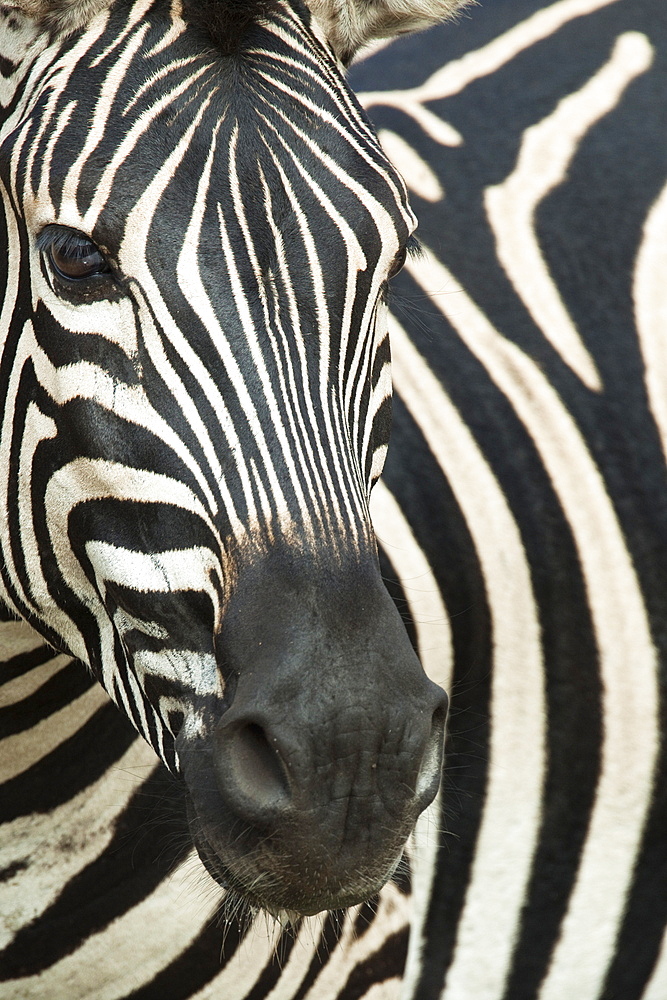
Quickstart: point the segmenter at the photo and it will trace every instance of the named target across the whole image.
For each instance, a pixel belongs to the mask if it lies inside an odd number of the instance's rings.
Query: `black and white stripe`
[[[2,600],[91,667],[112,697],[170,766],[176,767],[169,716],[178,709],[178,694],[165,696],[158,714],[145,698],[143,670],[169,683],[187,660],[193,696],[216,688],[213,658],[192,657],[171,634],[168,655],[145,651],[128,662],[120,638],[129,630],[160,638],[153,602],[177,593],[206,595],[217,631],[239,550],[271,546],[282,537],[294,548],[317,549],[323,536],[331,553],[369,548],[368,492],[384,461],[390,388],[383,298],[388,269],[414,226],[400,178],[394,173],[329,54],[286,4],[248,37],[241,62],[225,67],[165,4],[136,2],[120,20],[115,10],[99,15],[83,34],[42,47],[10,101],[3,125],[10,280],[4,302],[3,411],[1,507],[9,512],[8,530],[2,532]],[[55,278],[45,259],[54,225],[85,234],[96,242],[111,263],[111,275],[83,294]],[[118,504],[135,507],[145,538],[143,552],[127,534]],[[112,593],[134,591],[130,617]],[[72,537],[87,540],[78,552]]]
[[[84,30],[42,31],[13,5],[2,5],[2,221],[6,258],[2,311],[2,556],[3,754],[3,976],[10,996],[194,995],[201,989],[266,992],[277,979],[293,976],[295,994],[349,978],[371,984],[378,950],[396,976],[405,954],[407,894],[389,889],[387,910],[396,940],[364,906],[345,924],[333,916],[307,921],[299,935],[211,924],[211,885],[185,903],[167,869],[203,878],[185,825],[182,794],[130,727],[130,722],[171,770],[179,770],[173,740],[186,718],[191,736],[201,723],[200,702],[221,693],[213,641],[240,563],[284,545],[328,567],[373,553],[367,500],[386,453],[390,386],[384,300],[387,280],[414,227],[404,188],[306,9],[279,3],[244,35],[242,57],[222,60],[212,40],[185,24],[180,3],[152,2],[100,4]],[[56,264],[57,254],[83,246],[106,265],[87,283],[70,282]],[[82,666],[86,665],[123,713],[119,716]],[[355,937],[353,951],[337,945]]]
[[[384,479],[374,493],[374,516],[387,571],[429,674],[452,692],[446,782],[440,797],[418,825],[411,900],[404,884],[383,889],[378,909],[355,908],[341,927],[329,916],[304,920],[294,942],[279,930],[229,928],[221,957],[221,930],[209,924],[210,901],[194,892],[181,819],[148,750],[90,684],[15,623],[9,626],[18,652],[8,663],[12,712],[3,710],[5,731],[2,862],[8,997],[94,997],[305,998],[411,997],[417,1000],[663,1000],[667,993],[667,889],[664,632],[666,583],[665,426],[661,339],[664,321],[666,25],[659,0],[492,0],[459,25],[395,44],[354,66],[351,78],[410,190],[427,255],[410,261],[390,300],[395,422]],[[27,863],[57,832],[57,867]],[[259,512],[276,498],[252,479],[246,491]],[[63,770],[57,788],[50,778],[59,762],[74,759],[80,766]],[[163,859],[156,865],[154,825],[161,830]]]
[[[430,838],[426,880],[408,967],[407,996],[495,1000],[624,997],[654,1000],[667,994],[665,879],[664,632],[665,466],[660,345],[664,323],[665,186],[667,154],[664,102],[667,42],[661,4],[564,0],[556,3],[491,4],[457,29],[399,43],[357,67],[352,78],[410,188],[427,258],[409,263],[391,312],[395,422],[383,490],[407,521],[444,598],[452,634],[449,778],[441,797],[441,839]],[[404,594],[427,588],[426,577],[404,580]],[[391,511],[377,524],[380,538],[392,538]],[[402,554],[388,544],[387,555],[398,567]]]

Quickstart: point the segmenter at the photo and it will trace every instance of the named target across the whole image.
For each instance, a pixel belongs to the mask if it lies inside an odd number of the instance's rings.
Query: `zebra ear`
[[[18,10],[37,24],[49,29],[57,35],[65,35],[76,31],[88,24],[95,16],[110,5],[110,0],[11,0],[9,9],[13,8]]]
[[[420,30],[445,20],[474,0],[307,0],[308,6],[317,21],[323,29],[329,43],[343,63],[347,64],[361,46],[375,39],[391,37],[404,33]]]

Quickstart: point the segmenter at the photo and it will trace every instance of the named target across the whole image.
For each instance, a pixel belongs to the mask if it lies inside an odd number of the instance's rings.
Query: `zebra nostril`
[[[275,738],[271,738],[262,726],[253,721],[220,728],[216,742],[215,769],[219,788],[225,798],[231,798],[240,812],[245,818],[257,821],[285,808],[290,801],[290,790],[286,770]]]

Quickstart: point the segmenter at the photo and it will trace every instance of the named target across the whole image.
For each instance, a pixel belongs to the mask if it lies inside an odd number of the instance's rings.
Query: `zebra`
[[[383,570],[430,676],[452,693],[444,789],[419,821],[408,872],[399,870],[374,903],[351,908],[345,922],[320,914],[292,929],[225,926],[223,934],[178,880],[165,881],[154,861],[153,828],[166,830],[163,862],[188,883],[185,825],[165,787],[166,773],[82,669],[78,688],[54,687],[53,709],[71,708],[68,736],[100,712],[73,752],[80,757],[100,733],[94,785],[72,767],[64,788],[49,788],[46,823],[26,811],[22,832],[45,844],[49,821],[61,846],[56,869],[32,870],[18,856],[6,881],[12,906],[23,886],[49,902],[18,913],[26,931],[12,956],[15,996],[188,997],[432,998],[478,1000],[663,999],[667,994],[665,927],[665,798],[662,544],[664,452],[660,339],[665,198],[664,87],[665,24],[658,0],[489,0],[460,24],[380,49],[351,67],[350,78],[409,188],[426,254],[408,259],[389,296],[394,390],[393,436],[382,477],[373,494]],[[11,625],[26,660],[37,666],[51,655],[22,625]],[[37,768],[44,751],[25,733]]]
[[[386,455],[390,406],[386,289],[409,253],[415,224],[401,180],[344,80],[344,64],[370,39],[418,28],[453,13],[459,0],[301,5],[283,0],[193,3],[168,0],[30,0],[2,5],[2,361],[1,588],[8,729],[3,815],[7,835],[3,879],[9,884],[3,967],[19,996],[99,991],[118,969],[103,970],[97,958],[41,979],[53,961],[38,929],[53,921],[59,928],[49,941],[66,954],[59,916],[67,902],[44,872],[56,865],[74,891],[87,857],[116,833],[107,772],[146,766],[126,728],[110,721],[93,677],[166,768],[182,779],[176,854],[193,843],[205,870],[226,891],[224,913],[265,911],[289,926],[321,911],[342,911],[375,895],[401,865],[404,842],[440,787],[447,695],[424,673],[381,577],[367,502]],[[89,933],[113,912],[83,917]],[[189,940],[186,918],[172,925],[181,942]],[[65,817],[52,808],[54,793],[68,800]]]

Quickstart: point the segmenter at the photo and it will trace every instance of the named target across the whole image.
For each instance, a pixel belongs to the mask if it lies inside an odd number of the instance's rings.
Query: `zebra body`
[[[657,1000],[667,994],[664,708],[665,543],[663,381],[666,126],[664,101],[667,42],[662,4],[587,2],[493,4],[449,35],[436,29],[423,49],[417,40],[396,44],[391,65],[362,63],[351,77],[390,154],[407,179],[429,259],[410,263],[391,312],[396,416],[384,486],[408,517],[449,613],[452,675],[440,678],[452,695],[440,849],[433,857],[432,882],[410,963],[414,996],[560,1000],[569,996]]]
[[[374,492],[376,528],[399,607],[412,613],[412,635],[430,676],[453,693],[444,791],[420,822],[411,850],[412,898],[400,879],[381,890],[377,909],[353,907],[344,923],[323,915],[302,921],[296,939],[280,930],[211,926],[205,887],[197,897],[185,825],[163,769],[82,671],[76,676],[22,625],[8,625],[16,650],[14,700],[20,705],[48,682],[59,717],[35,697],[34,716],[52,736],[45,756],[28,728],[8,731],[10,772],[2,812],[12,820],[2,841],[9,997],[245,997],[482,1000],[663,1000],[667,994],[664,709],[664,437],[660,351],[664,296],[665,73],[665,17],[657,0],[564,0],[551,4],[497,1],[454,28],[399,42],[353,66],[352,81],[409,188],[428,255],[409,264],[397,284],[390,320],[395,391],[393,436],[383,481]],[[48,779],[59,759],[78,761],[59,788]],[[24,752],[33,753],[27,770],[11,748]],[[154,861],[158,836],[164,857]]]

